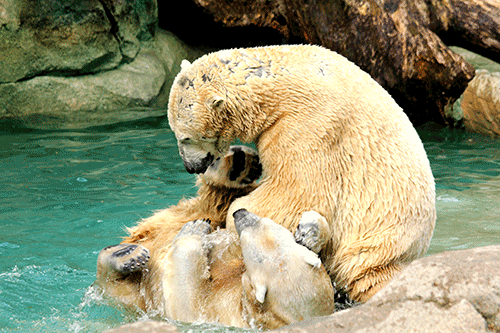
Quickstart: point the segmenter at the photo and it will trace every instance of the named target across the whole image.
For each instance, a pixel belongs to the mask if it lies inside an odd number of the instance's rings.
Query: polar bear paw
[[[103,267],[120,274],[126,275],[144,268],[150,257],[148,249],[138,244],[120,244],[106,247],[99,252],[98,263]]]
[[[210,224],[210,220],[206,219],[198,219],[200,220],[196,220],[185,223],[184,225],[178,233],[175,238],[179,238],[187,236],[196,235],[197,235],[201,236],[206,235],[212,232],[212,228]]]
[[[315,253],[319,253],[323,247],[327,240],[327,234],[329,228],[325,218],[317,212],[313,211],[308,211],[303,214],[295,232],[294,236],[297,243],[304,246]]]
[[[204,174],[205,179],[209,185],[220,186],[232,188],[240,188],[245,187],[255,182],[262,174],[262,166],[259,160],[258,154],[254,149],[244,146],[231,146],[227,154],[223,158],[218,158],[212,163]]]

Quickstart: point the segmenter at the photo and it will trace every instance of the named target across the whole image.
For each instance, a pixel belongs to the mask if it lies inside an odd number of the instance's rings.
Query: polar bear
[[[247,315],[260,326],[269,327],[278,327],[316,316],[332,314],[335,308],[334,291],[330,279],[317,254],[296,242],[298,235],[292,236],[291,232],[267,218],[261,218],[244,209],[240,209],[233,214],[235,227],[239,236],[246,271],[242,274],[243,294],[243,308]],[[319,234],[326,224],[326,220],[316,212],[310,211],[302,214],[299,226],[308,230],[309,234],[307,238],[311,245],[317,245],[318,237],[311,237],[314,233]]]
[[[340,55],[318,46],[297,45],[225,50],[205,55],[191,64],[185,62],[171,89],[168,114],[170,125],[178,139],[179,151],[188,172],[198,173],[198,196],[156,213],[128,230],[124,243],[140,244],[149,250],[150,259],[142,270],[140,263],[144,262],[141,247],[137,247],[136,266],[129,265],[124,271],[104,269],[101,280],[107,291],[125,303],[148,309],[165,309],[163,283],[168,271],[163,263],[174,239],[186,222],[209,218],[213,229],[225,228],[237,235],[233,214],[242,208],[267,218],[295,233],[297,241],[318,253],[336,289],[356,301],[365,302],[412,260],[424,254],[428,247],[435,224],[435,186],[428,159],[419,137],[406,116],[387,92],[366,73]],[[210,271],[211,278],[226,289],[239,284],[245,269],[238,241]],[[261,180],[257,183],[261,170],[256,167],[257,156],[240,149],[227,148],[234,139],[256,143],[263,173]],[[313,228],[300,222],[303,212],[315,211],[326,218],[327,227]],[[234,292],[228,298],[241,296]],[[108,262],[105,267],[114,266]]]
[[[303,45],[287,45],[218,51],[204,56],[191,63],[185,61],[171,88],[168,111],[169,123],[177,138],[180,154],[188,172],[200,174],[205,172],[212,162],[225,155],[232,141],[255,142],[263,169],[263,177],[255,189],[233,201],[225,215],[217,223],[235,231],[233,213],[242,208],[267,218],[292,231],[296,230],[303,212],[313,210],[325,217],[329,224],[329,233],[321,242],[320,257],[336,287],[355,301],[365,302],[412,260],[423,255],[428,248],[436,221],[434,179],[422,142],[406,115],[386,91],[366,73],[342,56],[319,46]],[[156,225],[145,222],[131,232],[130,239],[134,241],[154,237],[150,232]],[[165,219],[163,228],[169,228],[169,221]]]
[[[240,248],[237,235],[223,228],[213,232],[209,220],[197,220],[186,223],[174,238],[163,260],[164,270],[161,288],[156,291],[161,294],[164,304],[159,313],[172,319],[190,322],[197,321],[215,322],[233,326],[271,329],[316,316],[332,314],[335,308],[334,291],[330,279],[317,254],[296,242],[290,231],[268,219],[262,218],[243,209],[234,212],[234,221],[241,243]],[[108,278],[130,274],[130,270],[140,270],[147,265],[149,257],[148,250],[139,244],[121,244],[104,248],[99,254],[98,263],[98,282],[106,286]],[[228,279],[222,280],[213,277],[218,274],[224,274],[237,254],[236,258],[242,257],[246,268],[239,279]],[[317,213],[312,211],[304,213],[300,224],[319,232],[326,220]],[[308,239],[313,243],[317,238]]]

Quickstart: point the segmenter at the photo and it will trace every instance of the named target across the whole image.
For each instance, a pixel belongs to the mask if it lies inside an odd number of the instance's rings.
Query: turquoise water
[[[132,226],[141,218],[149,216],[152,211],[174,204],[182,197],[195,195],[194,176],[187,174],[178,155],[174,137],[166,124],[159,121],[151,121],[112,127],[105,127],[76,132],[53,132],[0,129],[0,332],[100,332],[127,322],[146,318],[145,314],[134,315],[108,305],[91,286],[95,278],[95,265],[98,252],[102,247],[119,242],[126,226]],[[437,197],[438,223],[429,253],[433,253],[500,243],[500,142],[471,134],[428,126],[420,130],[437,182]],[[182,330],[206,331],[221,330],[216,326],[180,326]]]

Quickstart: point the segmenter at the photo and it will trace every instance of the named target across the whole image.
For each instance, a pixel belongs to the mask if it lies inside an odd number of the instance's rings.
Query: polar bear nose
[[[259,222],[261,218],[255,214],[252,213],[243,208],[236,210],[233,214],[235,226],[237,232],[239,236],[241,233],[245,228],[254,226]]]
[[[183,159],[184,165],[188,173],[193,174],[193,173],[200,174],[204,173],[212,163],[214,159],[214,155],[213,155],[209,152],[203,159],[194,161],[191,161]]]

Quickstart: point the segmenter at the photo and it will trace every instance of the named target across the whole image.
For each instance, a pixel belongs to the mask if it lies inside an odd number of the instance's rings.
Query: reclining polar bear
[[[234,260],[234,251],[239,251],[238,240],[233,233],[223,230],[212,231],[209,220],[197,220],[186,223],[174,239],[164,261],[165,274],[162,278],[161,296],[163,300],[162,315],[172,319],[189,322],[201,321],[212,322],[241,327],[249,326],[270,329],[293,323],[304,319],[333,313],[335,307],[334,292],[331,282],[317,254],[296,242],[290,231],[266,218],[262,218],[243,209],[234,212],[234,219],[241,246],[241,252],[246,269],[240,280],[221,281],[211,278],[219,268],[228,265],[227,258]],[[110,283],[109,279],[130,274],[130,267],[134,266],[133,270],[140,270],[148,261],[148,251],[140,245],[132,244],[121,244],[103,249],[98,257],[98,281],[103,287]],[[301,225],[309,231],[309,243],[314,244],[326,222],[318,213],[311,211],[303,214]]]

